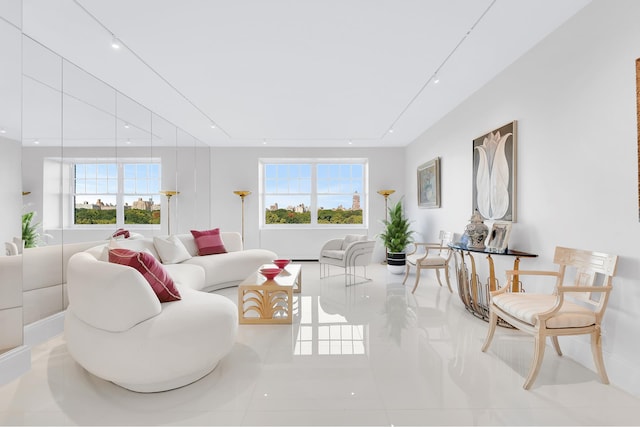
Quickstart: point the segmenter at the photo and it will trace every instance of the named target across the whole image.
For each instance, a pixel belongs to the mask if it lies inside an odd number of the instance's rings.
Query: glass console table
[[[530,253],[509,249],[505,252],[500,253],[479,249],[471,249],[459,243],[453,243],[448,245],[454,252],[456,278],[458,286],[459,295],[467,310],[476,316],[488,322],[489,314],[489,308],[490,292],[497,290],[498,286],[498,281],[496,277],[493,256],[508,256],[515,257],[513,266],[513,270],[519,270],[520,258],[528,258],[537,257],[537,254]],[[485,254],[488,262],[489,270],[489,276],[486,283],[482,283],[477,273],[476,262],[473,256],[474,253]],[[518,275],[514,275],[510,291],[513,292],[519,292],[522,290]],[[499,321],[499,325],[508,326],[506,323]],[[469,267],[467,263],[470,265],[471,270],[469,273]]]

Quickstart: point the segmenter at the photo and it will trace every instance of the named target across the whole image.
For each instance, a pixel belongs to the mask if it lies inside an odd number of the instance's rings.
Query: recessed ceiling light
[[[392,127],[391,129],[389,129],[388,133],[389,131],[389,133],[393,133],[394,131]]]
[[[6,130],[3,126],[1,129],[0,127],[0,134],[6,134],[7,131]]]
[[[435,76],[433,80],[434,85],[435,84],[437,84],[441,81],[440,80],[438,76]]]
[[[348,145],[352,145],[352,140],[348,140]]]
[[[127,145],[130,145],[131,144],[131,140],[128,138],[126,142]]]
[[[216,128],[216,125],[213,123],[211,123],[210,126],[213,130],[214,129]]]
[[[120,49],[121,47],[121,42],[114,36],[112,39],[111,43],[111,47],[116,50]]]
[[[126,123],[125,122],[123,126],[125,129],[129,129],[130,128],[130,124]]]
[[[32,142],[36,145],[40,144],[40,141],[37,139],[36,139]]]
[[[263,139],[263,145],[267,145],[267,140],[265,139]]]

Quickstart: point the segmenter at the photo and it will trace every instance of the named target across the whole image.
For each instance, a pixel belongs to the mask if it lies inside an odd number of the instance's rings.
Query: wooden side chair
[[[406,255],[406,272],[403,281],[403,285],[408,277],[411,267],[416,268],[416,278],[412,293],[416,293],[415,292],[419,283],[421,270],[426,269],[433,269],[435,270],[438,283],[442,286],[440,275],[440,270],[444,270],[446,283],[450,292],[452,292],[449,277],[449,265],[452,254],[452,252],[448,245],[453,240],[453,232],[439,231],[439,243],[413,243],[414,247],[414,251]],[[423,253],[421,247],[425,252]]]
[[[558,340],[559,336],[591,334],[591,349],[597,371],[603,384],[609,383],[602,356],[601,339],[601,323],[612,287],[612,279],[616,271],[618,256],[582,250],[556,247],[554,261],[559,267],[558,271],[535,271],[515,270],[507,271],[507,284],[500,289],[491,293],[489,328],[482,350],[486,351],[491,343],[499,317],[518,329],[534,336],[535,341],[533,362],[523,387],[529,389],[537,377],[543,359],[546,343],[546,337],[550,337],[557,354],[562,355]],[[553,294],[507,292],[511,287],[511,282],[519,276],[545,276],[555,278],[555,288]]]

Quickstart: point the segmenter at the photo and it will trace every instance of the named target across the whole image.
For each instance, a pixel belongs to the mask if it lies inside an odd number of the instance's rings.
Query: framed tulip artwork
[[[477,209],[485,220],[507,221],[516,222],[516,126],[518,122],[514,121],[485,134],[473,140],[473,178],[472,201],[472,213]]]

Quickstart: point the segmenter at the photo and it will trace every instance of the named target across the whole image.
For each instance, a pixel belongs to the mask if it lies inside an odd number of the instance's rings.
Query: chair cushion
[[[367,239],[367,235],[360,235],[348,234],[350,235],[346,235],[343,241],[342,245],[342,249],[345,250],[351,243],[359,241],[364,241]],[[342,259],[342,256],[341,258],[338,259]]]
[[[446,260],[444,257],[437,255],[439,256],[428,256],[425,260],[420,261],[420,265],[425,267],[434,266],[443,266],[446,264]],[[424,253],[420,254],[415,254],[407,256],[407,262],[412,265],[416,265],[418,259],[424,256]]]
[[[510,315],[527,323],[535,326],[537,322],[537,314],[551,309],[555,303],[557,297],[553,295],[543,294],[517,293],[503,293],[492,298],[492,303]],[[570,302],[565,299],[559,312],[554,316],[546,321],[546,328],[561,328],[582,327],[594,325],[596,320],[595,313],[588,309],[577,304]]]
[[[324,250],[321,252],[321,256],[323,257],[341,260],[344,258],[345,252],[344,250]]]

